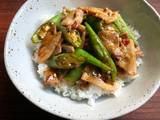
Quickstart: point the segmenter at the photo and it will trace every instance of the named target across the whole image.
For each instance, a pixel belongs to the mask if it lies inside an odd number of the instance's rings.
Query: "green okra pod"
[[[62,14],[61,13],[53,17],[48,21],[39,27],[33,35],[31,39],[32,41],[32,43],[36,44],[41,42],[41,41],[45,36],[50,28],[51,28],[52,24],[58,25],[59,24],[61,20]]]

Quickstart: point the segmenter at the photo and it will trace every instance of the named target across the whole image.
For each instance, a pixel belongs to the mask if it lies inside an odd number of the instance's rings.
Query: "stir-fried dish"
[[[44,85],[47,87],[53,87],[56,91],[64,96],[67,96],[77,100],[88,99],[96,99],[103,95],[114,94],[117,90],[123,86],[122,83],[127,82],[129,78],[131,80],[138,76],[137,69],[143,56],[143,52],[142,52],[138,43],[138,39],[137,32],[130,27],[125,21],[121,15],[117,11],[113,11],[108,8],[81,7],[74,9],[69,9],[64,7],[62,12],[58,14],[40,26],[37,30],[32,37],[32,41],[35,47],[33,57],[38,66],[38,72],[43,80]]]

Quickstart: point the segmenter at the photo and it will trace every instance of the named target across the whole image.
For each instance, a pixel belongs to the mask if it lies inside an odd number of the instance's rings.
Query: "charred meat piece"
[[[84,72],[81,78],[83,80],[90,83],[95,85],[101,88],[106,91],[111,92],[115,92],[113,91],[117,90],[117,85],[115,81],[113,84],[106,83],[101,79],[98,77],[93,76],[85,72],[85,74]]]
[[[130,40],[129,38],[129,44],[125,47],[126,51],[127,51],[125,56],[120,59],[117,63],[119,67],[123,68],[129,75],[133,75],[133,76],[137,74],[137,70],[136,59],[135,46],[133,40]]]
[[[115,91],[117,88],[117,86],[115,82],[107,80],[105,80],[106,79],[108,79],[107,76],[110,76],[105,73],[107,75],[104,75],[106,76],[102,75],[100,71],[93,66],[91,65],[87,65],[85,68],[83,73],[81,79],[82,80],[91,84],[93,84],[103,89],[104,90],[111,92]],[[104,78],[105,77],[105,79],[104,79]]]
[[[64,18],[62,20],[61,24],[64,26],[71,28],[76,28],[81,24],[83,20],[83,16],[84,14],[82,10],[81,9],[69,10],[65,8],[64,7],[63,14],[64,14]]]
[[[81,9],[88,14],[94,16],[103,20],[108,24],[114,22],[117,18],[118,16],[118,12],[114,12],[107,8],[102,9],[102,8],[88,7],[80,7],[80,9]]]
[[[41,45],[38,51],[38,63],[44,63],[54,52],[58,44],[60,43],[61,39],[61,34],[63,33],[59,32],[57,33],[55,29],[55,27],[54,27],[50,29],[42,41]]]
[[[62,43],[63,39],[61,39],[55,49],[53,53],[53,55],[56,55],[61,53],[62,51]]]
[[[105,46],[109,51],[114,58],[116,59],[116,63],[119,67],[123,69],[130,75],[135,75],[137,73],[136,58],[135,46],[133,40],[132,40],[128,38],[123,36],[124,37],[120,37],[118,33],[116,31],[108,30],[104,30],[100,32],[99,31],[99,35],[103,42]]]
[[[53,87],[57,86],[60,82],[57,77],[57,74],[53,71],[55,70],[49,69],[45,71],[44,72],[44,82],[43,80],[44,84],[44,85],[48,86]]]

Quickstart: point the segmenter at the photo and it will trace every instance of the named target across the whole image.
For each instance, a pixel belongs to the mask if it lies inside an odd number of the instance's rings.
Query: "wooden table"
[[[31,119],[42,119],[46,120],[50,119],[54,120],[55,119],[59,117],[57,117],[52,115],[38,108],[31,103],[22,96],[16,89],[11,82],[6,72],[4,64],[3,55],[3,51],[4,43],[7,31],[10,23],[12,19],[16,12],[19,8],[25,1],[26,0],[0,0],[0,120],[4,120],[9,119],[14,120],[14,119],[18,120],[19,119],[21,120],[26,119],[30,120]],[[129,114],[119,118],[116,119],[119,120],[160,120],[160,89],[147,103],[137,110]],[[150,2],[158,11],[160,14],[160,0],[150,0]]]

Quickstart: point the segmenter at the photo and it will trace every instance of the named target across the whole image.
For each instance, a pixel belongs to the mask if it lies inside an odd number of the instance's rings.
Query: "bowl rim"
[[[15,20],[17,17],[23,10],[26,6],[28,2],[32,2],[30,1],[25,1],[18,10],[13,18],[11,22],[8,30],[6,36],[4,44],[4,62],[6,70],[10,80],[11,80],[12,83],[19,92],[29,101],[42,110],[54,115],[59,116],[57,117],[72,119],[78,119],[75,117],[70,116],[63,114],[61,115],[48,109],[47,107],[41,106],[38,102],[37,103],[35,99],[31,98],[25,94],[23,94],[21,89],[17,84],[13,78],[11,77],[11,73],[9,71],[9,67],[7,65],[7,50],[8,40],[10,36],[11,32],[11,29]],[[144,98],[143,101],[140,102],[135,105],[133,109],[133,107],[130,107],[128,111],[114,116],[115,117],[110,117],[109,119],[117,118],[119,117],[127,114],[134,111],[146,103],[156,92],[159,89],[160,85],[160,80],[157,85],[154,86],[154,89],[152,89],[151,93],[147,95],[148,96]],[[149,7],[158,18],[160,22],[160,14],[158,12],[147,0],[143,0],[142,2]],[[82,118],[79,118],[79,119],[83,119]],[[83,118],[84,119],[85,119],[87,118]]]

